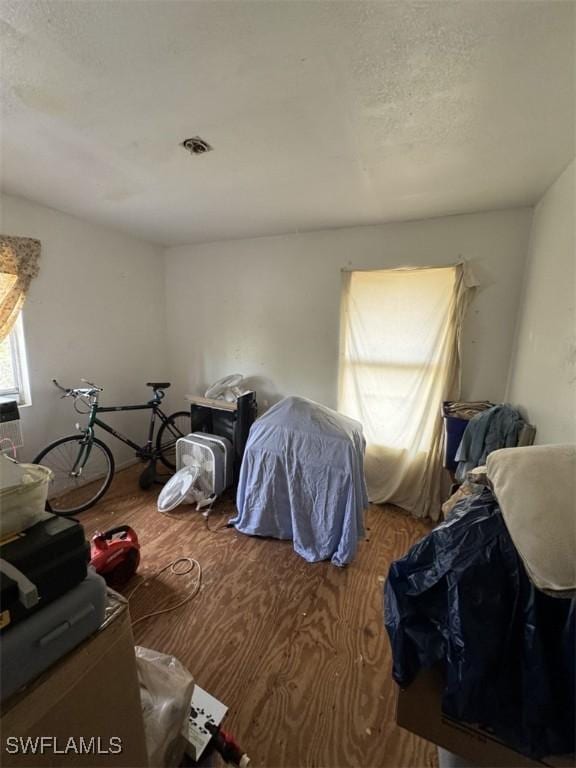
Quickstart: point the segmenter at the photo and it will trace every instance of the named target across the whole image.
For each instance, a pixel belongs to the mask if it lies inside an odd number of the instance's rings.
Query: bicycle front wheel
[[[75,435],[60,439],[50,444],[32,462],[47,467],[54,473],[54,479],[49,488],[47,509],[55,514],[66,516],[71,516],[84,511],[93,506],[104,495],[111,483],[114,473],[114,458],[108,446],[97,438],[93,438],[90,447],[86,446],[84,437]]]

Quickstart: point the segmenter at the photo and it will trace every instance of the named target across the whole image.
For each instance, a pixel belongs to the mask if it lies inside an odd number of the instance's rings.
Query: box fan
[[[176,473],[165,486],[158,498],[158,509],[162,512],[169,511],[183,503],[196,503],[198,509],[211,505],[217,497],[233,483],[233,461],[232,444],[227,438],[203,433],[193,433],[185,437],[178,439],[176,443]]]

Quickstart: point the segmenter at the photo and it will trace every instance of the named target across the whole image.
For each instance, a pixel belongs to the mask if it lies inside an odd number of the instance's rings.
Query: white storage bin
[[[9,472],[14,479],[0,487],[0,538],[22,531],[48,516],[45,509],[49,485],[53,477],[51,470],[43,466],[31,464],[20,464],[14,465],[19,471],[19,482],[14,482],[15,477],[13,472]],[[1,476],[5,477],[8,473],[3,472]],[[1,461],[9,461],[4,456]]]

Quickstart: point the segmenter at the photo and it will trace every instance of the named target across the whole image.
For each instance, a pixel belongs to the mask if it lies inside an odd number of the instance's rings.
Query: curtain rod
[[[445,269],[460,266],[468,266],[468,261],[460,259],[459,261],[441,265],[427,265],[407,266],[385,267],[342,267],[339,271],[347,273],[359,271],[366,272],[392,271],[407,270],[439,269]]]

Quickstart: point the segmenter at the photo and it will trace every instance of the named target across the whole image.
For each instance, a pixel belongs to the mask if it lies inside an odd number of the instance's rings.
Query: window
[[[440,409],[443,400],[458,397],[459,366],[458,337],[461,322],[469,295],[462,264],[448,267],[344,272],[339,377],[339,410],[362,423],[367,443],[365,473],[370,501],[394,503],[419,516],[429,514],[437,518],[440,504],[441,459],[442,435]]]
[[[453,268],[432,268],[416,270],[392,270],[353,272],[348,276],[341,364],[340,409],[364,423],[368,443],[409,451],[412,455],[429,449],[440,409],[448,351],[446,341],[452,319],[455,273]]]
[[[30,394],[22,318],[20,314],[11,332],[0,344],[0,402],[11,400],[15,400],[21,405],[30,404]]]

